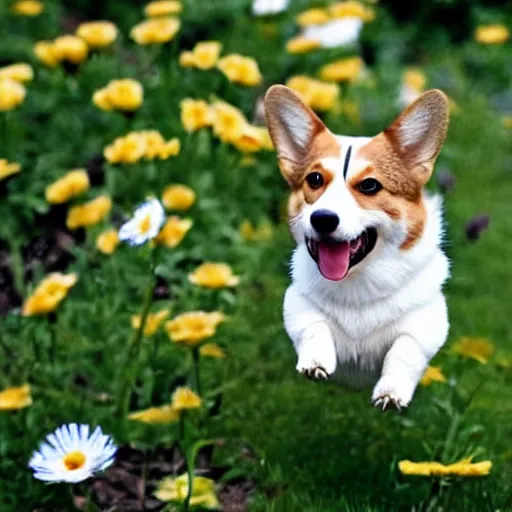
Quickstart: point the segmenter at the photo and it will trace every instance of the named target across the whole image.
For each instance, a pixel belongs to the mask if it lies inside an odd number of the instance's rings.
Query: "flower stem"
[[[201,396],[200,370],[200,355],[199,348],[195,346],[192,350],[193,363],[194,369],[194,382],[197,394]]]
[[[152,302],[155,283],[154,275],[152,274],[146,293],[143,304],[139,328],[136,329],[128,346],[124,366],[126,369],[124,376],[121,380],[121,384],[119,389],[118,406],[117,414],[124,419],[128,412],[130,401],[130,394],[136,374],[137,362],[140,351],[140,346]]]

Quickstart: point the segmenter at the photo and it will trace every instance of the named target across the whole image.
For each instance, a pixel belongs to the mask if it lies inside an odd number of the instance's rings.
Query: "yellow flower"
[[[0,111],[9,111],[14,109],[22,103],[26,95],[26,89],[22,84],[9,78],[0,79]]]
[[[165,405],[158,407],[153,407],[132,413],[127,417],[131,420],[142,422],[148,424],[168,424],[177,422],[180,417],[180,413],[170,405]]]
[[[146,147],[144,155],[145,158],[152,160],[158,156],[161,152],[165,146],[165,140],[161,133],[157,130],[147,130],[145,131],[138,132],[145,140]]]
[[[424,374],[421,379],[420,383],[424,386],[429,386],[433,382],[446,382],[446,378],[442,371],[441,366],[428,366]]]
[[[297,75],[289,79],[285,84],[295,91],[308,106],[317,111],[327,111],[333,108],[339,96],[339,85],[332,83],[327,83],[316,80],[303,75]]]
[[[240,281],[240,277],[233,274],[230,266],[224,263],[216,263],[206,262],[201,265],[192,273],[188,275],[189,281],[193,284],[209,288],[233,287],[238,285]]]
[[[154,335],[159,328],[162,323],[167,317],[171,311],[168,309],[164,309],[156,313],[147,314],[146,323],[144,329],[144,336],[150,336]],[[141,315],[133,315],[131,318],[131,325],[133,329],[139,329],[141,324]]]
[[[329,64],[321,68],[320,73],[320,77],[324,80],[337,82],[346,81],[351,82],[355,81],[363,70],[364,62],[359,56],[342,59]]]
[[[145,155],[147,147],[146,138],[139,133],[141,132],[132,132],[125,136],[115,139],[113,143],[104,149],[104,155],[109,163],[134,163],[140,160]]]
[[[8,388],[0,392],[0,411],[17,410],[30,406],[33,402],[32,400],[30,386],[27,384],[19,387],[14,387]]]
[[[231,142],[238,139],[247,124],[245,117],[239,109],[233,106],[223,102],[217,102],[212,105],[214,114],[213,133],[224,142]]]
[[[23,63],[17,63],[19,64],[14,64],[0,68],[0,80],[6,78],[19,82],[24,82],[33,80],[33,70],[31,66],[27,64]]]
[[[426,83],[426,77],[424,73],[421,69],[417,68],[409,68],[404,72],[403,79],[403,83],[412,89],[417,92],[421,92],[424,90]]]
[[[167,209],[182,211],[186,211],[195,203],[196,195],[193,189],[181,184],[169,185],[163,192],[162,197],[162,202]]]
[[[502,44],[506,42],[510,37],[510,33],[507,27],[501,24],[495,24],[493,25],[484,25],[477,27],[475,34],[475,40],[480,43],[485,44]]]
[[[185,67],[196,67],[196,64],[195,57],[192,51],[185,51],[180,54],[179,58],[179,62],[180,66]]]
[[[95,22],[88,22],[80,24],[75,32],[77,36],[83,39],[90,48],[102,48],[111,45],[117,37],[118,30],[114,23],[107,21],[97,21]]]
[[[505,116],[502,121],[504,126],[507,128],[511,128],[512,130],[512,116]]]
[[[317,8],[313,8],[302,12],[296,17],[296,21],[298,25],[302,27],[312,25],[320,25],[328,22],[330,19],[329,13],[325,9]]]
[[[462,337],[458,342],[454,344],[452,348],[453,352],[466,358],[470,358],[475,360],[482,364],[487,364],[489,359],[493,354],[495,349],[493,344],[489,340],[482,338]]]
[[[180,153],[181,144],[180,139],[174,138],[164,143],[165,144],[159,149],[158,156],[161,160],[165,160],[171,157],[176,156]]]
[[[183,8],[181,2],[177,0],[156,0],[146,5],[144,12],[147,17],[155,17],[172,15],[181,13]]]
[[[180,22],[178,19],[171,17],[161,17],[144,21],[133,27],[130,33],[132,39],[141,45],[160,44],[166,43],[173,39],[180,29]]]
[[[211,126],[213,122],[214,114],[208,103],[203,100],[196,100],[189,98],[182,100],[181,105],[181,122],[186,132],[193,132],[205,127]]]
[[[43,12],[44,8],[44,4],[37,0],[20,0],[15,3],[13,7],[13,11],[17,14],[25,16],[29,16],[32,17],[37,16]]]
[[[203,340],[209,338],[215,335],[217,326],[221,323],[226,320],[225,314],[218,312],[191,311],[176,316],[173,320],[166,322],[165,328],[170,339],[176,343],[183,343],[187,345],[194,346],[198,345]]]
[[[176,216],[170,216],[155,239],[155,243],[163,245],[169,248],[173,248],[179,245],[192,226],[193,225],[193,221],[189,219],[181,219]]]
[[[247,241],[267,241],[271,239],[273,235],[273,230],[271,222],[265,221],[261,222],[257,228],[253,224],[250,220],[244,220],[240,226],[239,231],[242,238]]]
[[[489,474],[492,467],[492,461],[484,461],[476,463],[471,462],[473,457],[469,457],[458,462],[448,465],[437,462],[419,462],[417,463],[406,460],[400,461],[398,465],[401,473],[405,475],[424,476],[461,476],[466,477],[481,476],[485,476]]]
[[[142,105],[144,92],[142,86],[138,81],[131,79],[121,79],[119,80],[112,80],[105,88],[97,90],[93,96],[93,103],[100,109],[108,111],[114,109],[124,111],[133,111],[137,109]]]
[[[179,411],[191,409],[198,409],[201,405],[201,398],[193,391],[187,387],[178,387],[174,392],[172,396],[172,406],[175,410]]]
[[[34,49],[34,53],[38,59],[40,61],[44,64],[49,67],[54,67],[58,65],[59,61],[55,52],[53,42],[49,41],[40,41],[35,44]]]
[[[254,59],[237,54],[231,54],[220,59],[217,65],[218,69],[227,77],[229,81],[247,86],[255,86],[261,84],[262,78],[257,62]]]
[[[333,18],[338,18],[349,17],[358,18],[365,22],[372,22],[375,18],[375,13],[373,9],[357,1],[353,1],[349,0],[334,4],[329,7],[329,12]]]
[[[175,502],[182,503],[186,500],[189,490],[189,479],[188,472],[178,477],[167,477],[160,481],[154,494],[160,501],[167,502]],[[200,507],[204,509],[213,510],[220,509],[220,505],[215,493],[215,482],[205,477],[193,476],[192,485],[192,492],[190,502],[190,507]]]
[[[226,356],[225,352],[220,346],[215,343],[206,343],[200,347],[199,351],[201,356],[205,357],[218,358],[225,358]]]
[[[20,172],[21,170],[21,165],[17,163],[11,162],[13,163],[9,163],[8,160],[4,159],[0,159],[0,181],[12,175]]]
[[[309,39],[303,36],[298,36],[289,40],[286,45],[286,51],[291,54],[300,54],[307,53],[311,51],[315,50],[321,47],[321,43],[316,40]]]
[[[88,46],[84,40],[74,35],[65,35],[57,37],[54,41],[52,50],[56,58],[60,62],[67,61],[73,64],[79,64],[87,58],[88,52]]]
[[[67,227],[73,230],[78,228],[97,224],[105,218],[111,210],[112,202],[109,196],[102,195],[84,204],[72,207],[69,211],[66,222]]]
[[[60,303],[66,296],[71,288],[75,285],[78,279],[77,274],[71,274],[51,273],[41,281],[34,291],[31,296],[26,299],[23,305],[22,310],[23,316],[29,316],[46,314],[55,310]]]
[[[99,251],[104,254],[109,255],[113,254],[119,244],[119,238],[117,230],[111,229],[103,232],[99,234],[96,240],[96,246]]]
[[[90,187],[89,177],[85,169],[76,169],[69,172],[64,176],[45,188],[45,196],[47,201],[52,204],[62,204],[88,190]]]
[[[195,67],[202,70],[207,70],[215,67],[222,49],[222,44],[217,41],[205,41],[197,43],[192,51],[188,51],[180,53],[180,65],[183,67]]]
[[[246,123],[238,137],[232,141],[233,145],[240,151],[244,153],[253,153],[265,149],[269,150],[273,149],[269,133],[266,127],[262,127],[251,125]]]

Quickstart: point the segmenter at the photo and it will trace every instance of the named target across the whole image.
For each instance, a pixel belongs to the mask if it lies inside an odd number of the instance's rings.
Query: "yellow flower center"
[[[64,464],[68,470],[72,471],[75,470],[80,469],[85,465],[86,457],[84,453],[80,451],[73,451],[66,454],[63,460]]]
[[[139,229],[141,234],[145,234],[150,230],[151,226],[151,221],[150,214],[147,214],[139,224]]]

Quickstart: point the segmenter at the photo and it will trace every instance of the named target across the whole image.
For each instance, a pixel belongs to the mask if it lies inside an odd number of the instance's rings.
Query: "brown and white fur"
[[[277,152],[281,171],[290,186],[289,217],[291,231],[297,243],[291,265],[293,282],[286,292],[284,303],[284,323],[298,355],[297,370],[316,380],[330,378],[352,389],[373,385],[372,403],[384,409],[390,404],[399,409],[410,403],[416,387],[430,360],[445,342],[449,327],[446,304],[441,288],[449,275],[449,261],[440,248],[443,234],[440,197],[428,195],[423,188],[432,175],[434,164],[446,137],[448,122],[448,104],[446,96],[439,90],[427,91],[405,110],[386,130],[372,138],[337,136],[288,88],[277,85],[270,88],[265,99],[267,123]]]

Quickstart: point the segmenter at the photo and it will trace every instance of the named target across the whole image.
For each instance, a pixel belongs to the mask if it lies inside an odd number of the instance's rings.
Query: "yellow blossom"
[[[55,52],[53,42],[49,41],[40,41],[35,44],[34,49],[34,53],[38,59],[40,61],[44,64],[49,67],[54,67],[58,65],[59,61]]]
[[[30,386],[27,384],[19,387],[13,387],[0,391],[0,411],[17,410],[30,406],[33,402],[32,400]]]
[[[346,81],[351,82],[355,81],[360,75],[363,70],[364,62],[359,56],[340,59],[321,68],[320,73],[320,77],[324,80],[338,82]]]
[[[72,230],[81,227],[85,227],[97,224],[105,218],[111,210],[112,202],[109,196],[102,195],[84,204],[72,207],[69,211],[66,222],[67,227]]]
[[[179,245],[193,225],[193,221],[190,219],[181,219],[176,216],[170,216],[155,239],[155,243],[163,245],[169,248],[173,248]]]
[[[164,138],[161,133],[157,130],[148,130],[146,131],[139,132],[141,136],[145,139],[146,147],[144,157],[152,160],[161,154],[164,148],[166,143]]]
[[[181,13],[183,8],[181,2],[177,0],[157,0],[151,2],[144,7],[144,12],[147,17],[155,17],[172,15]]]
[[[262,78],[257,62],[254,59],[237,54],[231,54],[220,59],[217,65],[218,69],[232,82],[241,84],[247,86],[255,86],[261,84]]]
[[[321,47],[321,43],[317,40],[309,39],[303,36],[298,36],[289,40],[286,45],[286,51],[291,54],[303,54],[317,49]]]
[[[215,335],[217,326],[221,323],[226,320],[225,314],[218,312],[190,311],[179,315],[165,324],[165,328],[170,339],[176,343],[182,343],[192,346],[196,346],[200,342]]]
[[[333,18],[340,18],[349,17],[358,18],[365,22],[372,22],[375,18],[375,13],[373,9],[364,5],[363,3],[357,1],[349,0],[350,1],[345,1],[334,4],[329,7],[329,12]]]
[[[193,284],[209,288],[233,287],[238,285],[240,281],[240,277],[233,274],[230,266],[224,263],[216,263],[206,262],[201,265],[192,273],[188,275],[189,281]]]
[[[482,44],[502,44],[506,42],[510,37],[510,33],[507,27],[501,24],[495,24],[491,25],[482,25],[478,27],[475,33],[475,40]]]
[[[317,8],[312,8],[307,10],[300,13],[296,18],[296,22],[302,27],[313,25],[320,25],[328,22],[330,19],[329,13],[325,9]]]
[[[106,87],[96,91],[93,96],[93,103],[100,109],[109,111],[114,109],[124,111],[133,111],[137,109],[142,105],[144,92],[141,84],[137,81],[132,79],[111,80]]]
[[[169,185],[163,192],[162,197],[162,202],[166,208],[171,210],[186,211],[195,203],[196,195],[193,189],[181,184]]]
[[[215,483],[213,480],[199,476],[193,476],[190,503],[190,507],[201,507],[202,509],[215,510],[220,509],[220,505],[215,493]],[[174,502],[183,503],[187,498],[189,491],[189,475],[186,473],[178,477],[167,477],[160,481],[154,494],[160,501],[167,502]]]
[[[512,116],[505,116],[502,121],[504,126],[507,128],[508,128],[512,129]]]
[[[74,35],[65,35],[56,38],[54,41],[52,50],[56,58],[60,62],[67,61],[73,64],[79,64],[87,58],[88,52],[88,46],[84,40]]]
[[[327,83],[313,79],[304,75],[297,75],[289,79],[286,83],[287,86],[295,91],[308,106],[317,111],[327,111],[333,108],[339,96],[339,86],[334,83]]]
[[[191,409],[198,409],[201,405],[201,398],[193,391],[187,387],[178,387],[174,392],[172,396],[172,406],[175,410],[179,411]]]
[[[44,8],[44,4],[37,0],[19,0],[14,4],[13,8],[13,12],[20,15],[32,17],[37,16],[43,12]]]
[[[45,196],[47,201],[52,204],[62,204],[88,190],[90,187],[89,177],[85,169],[76,169],[69,172],[64,176],[45,188]]]
[[[20,172],[21,170],[21,165],[17,163],[12,162],[12,163],[8,162],[8,160],[4,159],[0,159],[0,181],[12,175]]]
[[[109,46],[114,42],[117,37],[118,30],[114,23],[107,21],[97,21],[93,22],[88,22],[80,24],[75,32],[77,36],[83,39],[90,48],[101,48]]]
[[[32,67],[30,65],[23,63],[17,63],[0,68],[0,79],[8,78],[17,82],[24,82],[33,80],[33,76],[34,76]]]
[[[117,230],[113,229],[109,229],[99,234],[96,240],[96,246],[99,251],[104,254],[109,255],[113,254],[120,242]]]
[[[271,239],[273,235],[273,230],[271,222],[265,221],[261,222],[258,227],[255,227],[253,223],[249,220],[245,220],[240,224],[239,232],[242,238],[247,241],[267,241]]]
[[[69,274],[53,273],[45,277],[36,288],[30,297],[25,300],[22,309],[23,316],[43,315],[54,311],[60,303],[66,296],[71,288],[75,285],[78,279],[77,274]]]
[[[131,420],[137,421],[148,424],[168,424],[177,422],[180,417],[180,413],[169,404],[158,407],[153,407],[132,413],[127,417]]]
[[[245,117],[241,111],[237,108],[224,102],[217,102],[212,105],[214,114],[213,133],[224,142],[231,142],[238,139],[247,124]]]
[[[26,89],[22,84],[9,78],[0,79],[0,111],[9,111],[14,109],[22,103],[26,95]]]
[[[426,83],[426,77],[424,73],[421,69],[417,68],[409,68],[404,72],[403,77],[403,83],[412,89],[417,92],[421,92],[424,90]]]
[[[213,122],[214,114],[212,109],[206,101],[187,98],[182,101],[180,105],[181,107],[181,122],[186,132],[193,132],[205,127],[211,126]]]
[[[146,323],[144,329],[144,336],[150,336],[154,335],[159,328],[163,321],[169,316],[170,310],[168,309],[164,309],[156,313],[149,313],[146,319]],[[133,315],[131,318],[131,325],[133,329],[139,329],[141,324],[141,315]]]
[[[145,155],[147,146],[146,138],[139,133],[141,132],[131,132],[125,136],[115,139],[111,145],[107,146],[104,150],[104,155],[109,163],[134,163],[140,160]]]
[[[493,354],[495,349],[493,344],[489,340],[482,338],[462,337],[452,347],[453,352],[466,358],[470,358],[475,360],[482,364],[487,364],[489,359]]]
[[[424,374],[421,379],[420,383],[424,386],[429,386],[433,382],[446,382],[446,378],[442,371],[441,366],[428,366]]]
[[[471,462],[473,457],[469,457],[458,462],[448,465],[437,462],[419,462],[417,463],[406,460],[400,461],[398,465],[401,473],[405,475],[424,476],[438,476],[442,477],[451,476],[459,476],[468,477],[485,476],[489,474],[492,467],[492,461],[484,461],[476,463]]]
[[[244,153],[253,153],[265,149],[269,150],[273,149],[269,133],[266,127],[255,126],[246,123],[243,127],[238,137],[231,141],[238,150]]]
[[[141,45],[158,44],[166,43],[172,40],[178,32],[180,28],[180,22],[178,19],[171,17],[161,17],[144,21],[133,27],[130,33],[132,39],[137,43]]]
[[[158,159],[165,160],[171,157],[176,156],[180,153],[181,143],[179,139],[174,138],[167,141],[160,149],[158,153]]]
[[[196,67],[195,57],[192,51],[185,51],[180,54],[179,58],[179,62],[180,66],[185,67]]]
[[[226,356],[225,352],[220,346],[215,343],[206,343],[200,347],[199,351],[200,355],[204,357],[219,358],[225,358]]]

